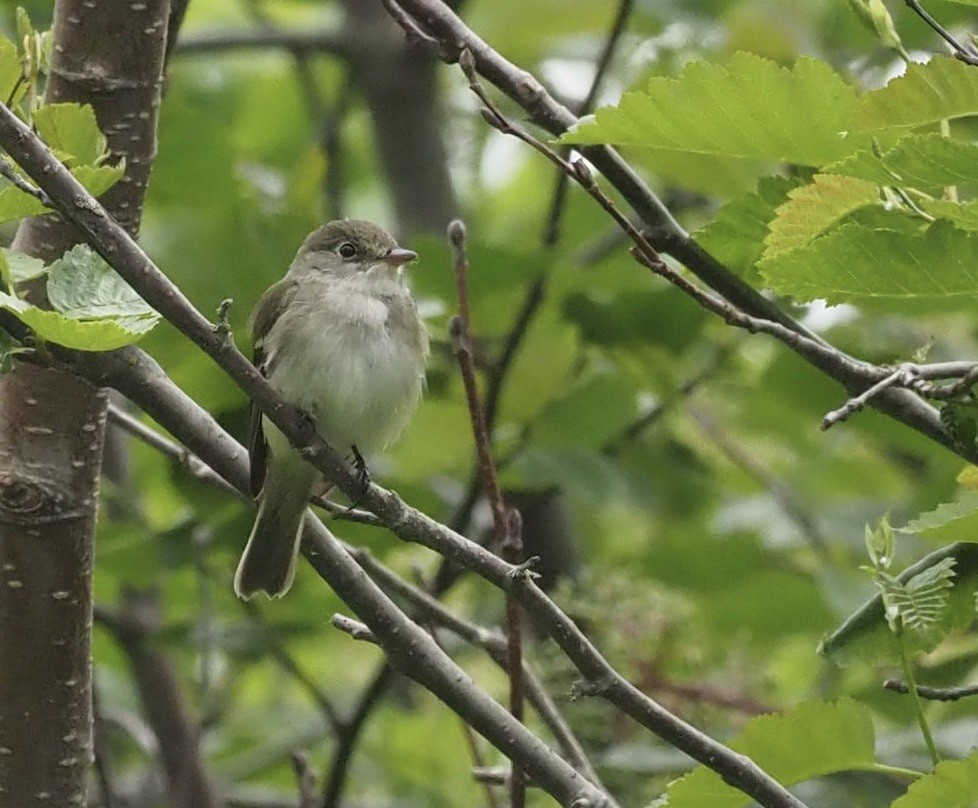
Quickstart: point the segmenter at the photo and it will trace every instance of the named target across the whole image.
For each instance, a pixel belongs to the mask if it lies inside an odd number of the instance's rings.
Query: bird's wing
[[[267,359],[264,342],[266,336],[277,320],[279,316],[292,300],[295,294],[296,284],[290,279],[283,279],[268,289],[264,294],[256,307],[252,320],[252,333],[254,344],[253,363],[264,377],[268,377]],[[262,412],[252,401],[249,416],[248,441],[250,465],[250,488],[252,496],[257,498],[262,491],[266,470],[268,449],[262,426]]]

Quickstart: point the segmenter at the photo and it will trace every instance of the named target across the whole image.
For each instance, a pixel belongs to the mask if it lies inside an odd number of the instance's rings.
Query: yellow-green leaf
[[[118,166],[102,165],[98,166],[82,165],[71,169],[72,174],[93,196],[98,197],[114,185],[124,175],[124,166]]]
[[[805,702],[783,714],[760,716],[751,720],[740,735],[730,745],[735,751],[748,756],[766,772],[783,784],[789,785],[840,771],[866,768],[874,762],[875,740],[871,715],[868,708],[850,699],[842,699],[837,702]],[[665,801],[658,803],[673,808],[739,808],[751,804],[751,797],[723,782],[721,776],[706,767],[699,766],[689,774],[669,785]]]
[[[6,103],[12,100],[16,102],[16,98],[11,98],[20,81],[22,73],[22,64],[16,46],[7,38],[0,36],[0,102]]]
[[[70,166],[94,165],[103,157],[106,149],[106,141],[98,126],[92,106],[73,103],[56,103],[43,105],[33,114],[33,123],[39,134],[51,149],[64,155],[70,155],[70,159],[64,161]]]
[[[18,219],[28,216],[38,215],[49,211],[37,198],[13,186],[9,186],[0,190],[0,222]]]
[[[811,183],[791,190],[788,194],[788,200],[777,208],[775,218],[769,223],[769,232],[765,240],[764,260],[808,243],[846,214],[858,208],[880,203],[879,190],[874,183],[849,177],[829,174],[817,174]]]
[[[790,69],[752,54],[739,52],[725,66],[701,61],[690,63],[679,78],[653,77],[645,91],[626,93],[616,107],[602,108],[561,137],[561,143],[608,143],[669,149],[675,151],[759,158],[816,166],[841,158],[869,140],[847,137],[857,103],[855,92],[825,62],[803,57]]]
[[[870,181],[879,185],[928,188],[978,183],[978,144],[946,138],[936,133],[906,135],[891,148],[879,155],[867,148],[824,168],[825,173],[841,174]]]
[[[846,224],[807,244],[763,262],[760,269],[770,288],[779,293],[793,296],[800,301],[824,300],[831,304],[849,303],[866,304],[913,311],[973,308],[978,297],[978,234],[955,228],[950,222],[939,220],[922,232],[878,229],[855,223]]]
[[[89,320],[78,320],[54,311],[42,310],[8,294],[0,293],[0,307],[8,310],[45,340],[70,348],[89,351],[101,351],[112,350],[135,342],[155,325],[156,320],[148,317]]]
[[[893,80],[882,89],[869,92],[860,97],[855,127],[860,131],[878,130],[895,127],[906,127],[937,123],[942,120],[978,114],[978,70],[954,58],[947,56],[935,56],[927,64],[911,63],[905,74]]]
[[[892,808],[973,808],[978,802],[978,750],[974,750],[963,760],[945,761],[938,764],[933,772],[912,783],[905,794],[892,803]]]

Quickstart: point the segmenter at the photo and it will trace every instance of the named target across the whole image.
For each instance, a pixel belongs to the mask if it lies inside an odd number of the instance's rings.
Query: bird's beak
[[[397,247],[392,249],[383,257],[382,261],[392,266],[399,267],[417,258],[417,253],[407,249]]]

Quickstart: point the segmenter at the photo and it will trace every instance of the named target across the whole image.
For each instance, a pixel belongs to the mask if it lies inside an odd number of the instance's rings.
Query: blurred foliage
[[[580,562],[556,596],[618,668],[645,691],[716,737],[733,739],[752,716],[815,699],[854,698],[872,711],[881,759],[892,765],[927,767],[910,703],[878,686],[901,671],[887,654],[870,655],[842,669],[816,653],[819,643],[877,593],[865,571],[864,526],[887,514],[899,527],[955,498],[962,461],[878,413],[863,411],[825,433],[818,423],[847,393],[771,339],[735,333],[634,263],[610,221],[586,196],[571,188],[557,245],[542,243],[555,177],[551,164],[483,126],[458,70],[439,72],[452,175],[469,230],[473,329],[485,359],[498,356],[533,283],[543,277],[545,292],[502,387],[495,437],[506,487],[559,492],[563,521],[555,548]],[[280,647],[346,716],[381,660],[378,650],[334,631],[328,619],[345,608],[304,565],[288,598],[260,607],[260,620],[232,597],[230,580],[253,515],[249,507],[205,486],[140,443],[130,442],[130,476],[103,489],[96,576],[97,600],[114,607],[125,587],[158,588],[165,618],[157,644],[173,658],[190,711],[202,720],[201,748],[222,787],[237,799],[296,804],[288,751],[305,749],[316,772],[326,771],[337,743],[303,685],[268,653]],[[284,51],[177,52],[168,71],[155,164],[142,227],[142,244],[175,283],[208,315],[231,296],[230,324],[245,351],[248,313],[262,291],[282,274],[303,236],[324,218],[326,171],[339,168],[349,215],[390,223],[393,207],[375,155],[369,113],[357,94],[338,122],[340,148],[330,165],[296,60]],[[732,64],[794,65],[800,57],[821,60],[817,72],[841,87],[878,88],[903,68],[897,56],[840,0],[639,0],[600,93],[602,104],[694,69],[722,74]],[[423,257],[409,272],[434,340],[427,395],[405,438],[370,464],[376,478],[440,520],[450,519],[471,474],[473,452],[464,395],[447,342],[446,325],[455,307],[449,250],[437,232],[405,238]],[[688,229],[745,279],[757,285],[768,221],[809,177],[805,169],[760,180],[786,152],[759,149],[736,154],[650,149],[624,151]],[[373,713],[351,768],[349,806],[449,806],[479,803],[462,725],[448,710],[417,688],[400,686]],[[617,4],[608,0],[468,0],[463,16],[482,37],[573,102],[583,99]],[[652,801],[690,762],[597,699],[572,699],[574,674],[548,643],[531,643],[527,652],[624,806]],[[978,350],[978,333],[970,316],[784,303],[842,350],[874,362],[965,360]],[[139,703],[126,661],[104,629],[95,628],[99,709],[109,716],[112,762],[120,786],[135,793],[157,776],[140,732]],[[163,322],[141,342],[179,384],[239,439],[245,438],[246,400],[194,346]],[[342,18],[339,2],[289,0],[192,0],[182,36],[253,28],[257,16],[284,26],[333,31]],[[863,772],[808,784],[810,805],[888,806],[906,784],[899,777]],[[897,569],[954,540],[975,542],[973,503],[896,536]],[[333,521],[335,531],[407,576],[431,576],[439,560],[374,528]],[[948,686],[973,678],[978,657],[975,637],[962,628],[917,662],[920,683]],[[976,705],[967,699],[928,708],[938,745],[947,756],[962,756],[972,743]],[[450,607],[487,626],[503,619],[499,593],[466,578],[447,597]],[[334,56],[315,55],[304,71],[328,109],[338,105],[352,78]],[[924,138],[898,145],[895,137],[880,158],[866,147],[839,176],[865,177],[887,162],[927,156]],[[915,56],[941,50],[939,40],[901,2],[888,3],[904,47]],[[440,638],[483,686],[504,700],[504,677],[483,655]],[[975,29],[978,19],[968,5],[934,2],[927,7],[954,31]],[[973,266],[973,238],[934,229],[958,262]],[[873,230],[875,213],[847,208],[838,233]],[[826,738],[849,717],[870,734],[863,710],[844,700]],[[32,0],[23,4],[42,29],[51,4]],[[818,761],[790,772],[800,777],[837,770]],[[814,278],[810,257],[779,271]],[[13,5],[3,4],[6,34],[14,31]],[[483,748],[488,765],[502,765],[499,754]],[[812,163],[843,157],[825,149]],[[468,533],[485,529],[479,510]],[[531,806],[554,804],[534,791]],[[811,297],[824,297],[824,275]]]

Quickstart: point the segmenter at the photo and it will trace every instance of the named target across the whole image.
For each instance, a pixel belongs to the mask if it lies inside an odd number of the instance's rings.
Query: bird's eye
[[[343,242],[338,249],[338,254],[344,258],[352,258],[358,253],[354,245],[348,242]]]

